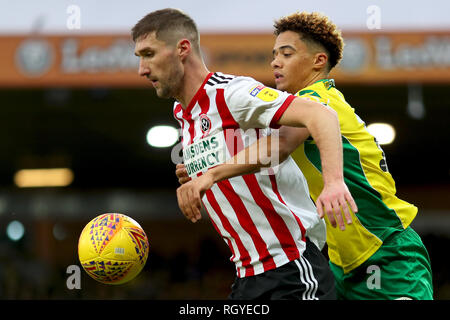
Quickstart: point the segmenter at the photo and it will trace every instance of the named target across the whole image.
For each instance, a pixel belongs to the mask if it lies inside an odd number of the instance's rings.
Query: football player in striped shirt
[[[334,80],[329,78],[329,71],[337,65],[342,56],[343,40],[339,30],[327,17],[317,13],[302,12],[289,15],[275,22],[275,33],[277,37],[274,46],[272,64],[277,88],[324,104],[334,109],[339,117],[343,145],[344,167],[344,178],[359,208],[358,213],[352,212],[353,223],[343,231],[333,227],[334,222],[326,216],[327,228],[327,240],[330,265],[336,280],[337,295],[339,299],[433,299],[433,293],[431,268],[428,253],[419,236],[410,226],[418,211],[417,207],[396,197],[395,183],[388,170],[385,155],[376,140],[367,130],[365,124],[346,101],[341,92],[336,89]],[[280,161],[290,154],[305,175],[312,198],[316,200],[323,187],[323,170],[317,146],[307,129],[283,126],[280,130]],[[219,166],[197,181],[202,189],[209,188],[208,176],[226,178],[259,170],[257,164],[231,167]],[[187,181],[183,166],[178,166],[177,173],[181,182]],[[257,154],[244,149],[242,153]],[[268,143],[260,141],[261,146]]]
[[[271,128],[278,128],[282,125],[306,127],[315,139],[321,154],[325,183],[321,196],[316,200],[324,204],[326,214],[334,210],[349,216],[348,205],[357,210],[342,176],[342,144],[338,121],[335,112],[319,103],[266,87],[252,78],[209,72],[204,63],[200,52],[199,35],[194,21],[180,10],[164,9],[150,13],[139,21],[132,29],[132,35],[135,42],[135,53],[140,59],[139,74],[151,81],[159,97],[176,99],[173,110],[175,118],[179,121],[182,131],[183,158],[187,172],[194,181],[213,168],[223,163],[261,137],[271,134]],[[199,207],[192,208],[189,203],[202,201],[214,227],[223,238],[231,250],[231,261],[235,263],[237,276],[230,297],[234,299],[331,299],[335,297],[334,280],[327,262],[320,250],[325,242],[325,223],[319,216],[313,202],[310,198],[307,183],[297,165],[290,158],[277,170],[272,170],[267,174],[255,173],[223,180],[213,185],[200,196],[188,193],[190,183],[182,185],[177,192],[180,207],[187,218],[194,222],[200,218]]]

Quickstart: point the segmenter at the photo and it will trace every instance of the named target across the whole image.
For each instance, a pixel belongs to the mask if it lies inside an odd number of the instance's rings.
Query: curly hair
[[[277,36],[286,31],[292,31],[298,33],[302,40],[310,44],[320,45],[325,49],[328,56],[329,68],[328,72],[342,60],[344,43],[341,32],[334,23],[329,20],[327,16],[322,15],[321,13],[315,12],[310,13],[306,12],[297,12],[281,18],[275,21],[274,26],[274,34]]]

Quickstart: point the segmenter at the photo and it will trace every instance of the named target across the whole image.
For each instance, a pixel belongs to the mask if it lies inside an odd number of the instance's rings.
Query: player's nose
[[[282,67],[281,66],[281,64],[278,58],[275,56],[271,62],[270,64],[273,69],[278,68]]]
[[[146,66],[143,62],[141,58],[139,65],[139,67],[138,72],[140,76],[149,76],[150,74],[150,69],[147,65]]]

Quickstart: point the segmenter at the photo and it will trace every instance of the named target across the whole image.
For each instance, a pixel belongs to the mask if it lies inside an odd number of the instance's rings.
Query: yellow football
[[[148,239],[142,227],[133,219],[123,214],[117,213],[106,213],[96,217],[87,224],[81,233],[78,244],[78,253],[80,262],[85,271],[94,279],[102,283],[109,284],[122,284],[131,280],[137,276],[143,268],[148,257],[149,247]]]

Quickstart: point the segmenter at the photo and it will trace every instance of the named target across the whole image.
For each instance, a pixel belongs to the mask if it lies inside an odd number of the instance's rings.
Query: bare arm
[[[323,176],[325,184],[332,181],[343,179],[343,153],[340,128],[336,112],[332,109],[314,101],[301,98],[296,98],[286,110],[279,120],[277,124],[296,127],[303,126],[307,128],[316,143],[321,155]]]
[[[332,226],[336,226],[336,220],[343,231],[345,227],[341,210],[342,210],[348,224],[352,223],[351,216],[347,203],[348,203],[353,211],[357,212],[357,207],[343,179],[343,150],[339,123],[337,115],[334,110],[319,103],[306,99],[298,98],[293,101],[280,118],[277,123],[281,125],[296,126],[294,127],[305,126],[311,134],[320,152],[324,185],[321,195],[316,200],[317,211],[322,218],[326,212]]]
[[[250,146],[241,151],[225,163],[219,166],[210,169],[206,174],[210,175],[214,183],[237,176],[258,172],[261,168],[277,165],[271,161],[275,153],[277,153],[276,159],[281,163],[287,159],[290,154],[308,138],[310,134],[306,128],[297,128],[285,126],[279,128],[278,143],[272,144],[272,136],[264,136]],[[176,174],[181,185],[191,180],[187,174],[187,172],[183,164],[176,165]]]
[[[307,139],[309,132],[304,128],[297,128],[284,126],[279,129],[279,134],[275,136],[268,136],[262,137],[250,146],[240,152],[230,159],[224,164],[208,170],[207,174],[210,174],[214,182],[217,182],[237,176],[258,172],[261,168],[274,166],[286,160],[291,153]]]

